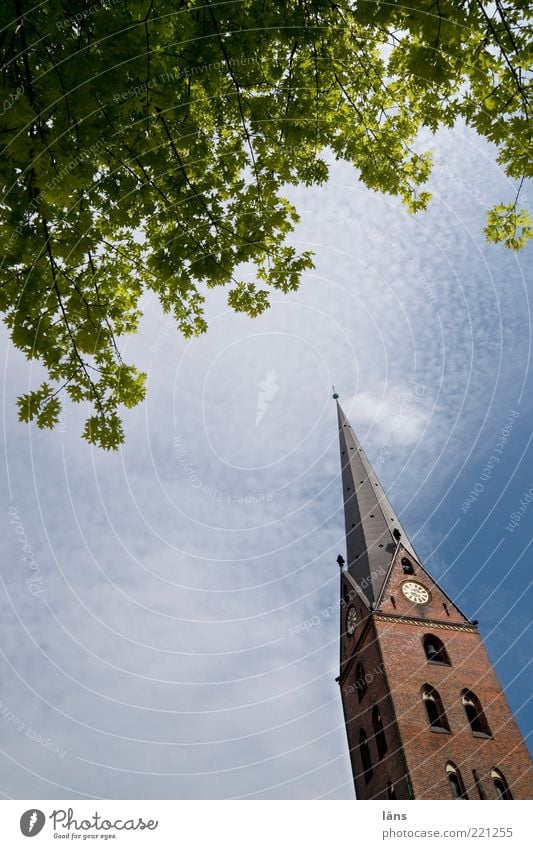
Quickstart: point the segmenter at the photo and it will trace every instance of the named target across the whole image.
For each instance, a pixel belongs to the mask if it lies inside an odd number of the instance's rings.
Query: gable
[[[369,600],[360,589],[352,577],[347,571],[342,571],[341,575],[340,602],[340,659],[341,665],[350,659],[363,631],[369,615],[371,607]],[[355,631],[351,635],[348,630],[348,617],[350,610],[356,610]]]
[[[434,619],[443,620],[455,623],[466,623],[470,621],[414,556],[400,543],[377,603],[377,608],[385,613],[424,619]],[[422,586],[427,591],[428,597],[427,603],[416,603],[416,597],[423,598],[423,593],[419,595],[417,589],[418,585]],[[411,564],[412,572],[406,572],[404,568],[408,568],[407,561]],[[408,599],[403,589],[410,594],[413,600]]]

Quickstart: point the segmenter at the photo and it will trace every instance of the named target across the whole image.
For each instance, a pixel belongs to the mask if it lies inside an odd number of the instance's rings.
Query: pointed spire
[[[378,599],[399,541],[416,557],[416,553],[365,454],[337,399],[337,404],[345,518],[347,554],[347,570],[373,605]]]

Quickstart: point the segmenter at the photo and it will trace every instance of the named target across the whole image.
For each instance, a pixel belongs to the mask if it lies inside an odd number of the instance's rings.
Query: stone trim
[[[374,614],[376,619],[382,621],[386,621],[416,625],[432,628],[447,630],[462,631],[474,633],[478,633],[477,627],[469,624],[461,624],[445,623],[429,619],[405,617],[405,616],[389,614]]]

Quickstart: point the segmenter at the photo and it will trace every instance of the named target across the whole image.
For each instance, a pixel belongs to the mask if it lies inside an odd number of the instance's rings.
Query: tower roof
[[[337,400],[338,419],[347,548],[347,570],[372,603],[376,603],[386,578],[399,540],[416,557],[414,549],[340,405]]]

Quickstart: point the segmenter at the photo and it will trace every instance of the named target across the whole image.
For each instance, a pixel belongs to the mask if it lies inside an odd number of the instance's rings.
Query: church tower
[[[341,625],[339,682],[356,794],[358,799],[533,799],[533,787],[530,757],[483,645],[475,621],[470,621],[425,569],[412,546],[339,404],[339,432],[346,531],[346,564],[339,555]]]

